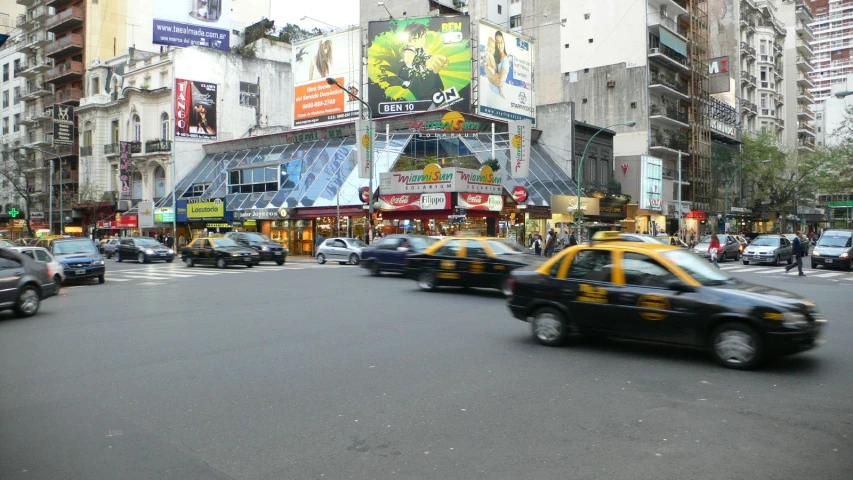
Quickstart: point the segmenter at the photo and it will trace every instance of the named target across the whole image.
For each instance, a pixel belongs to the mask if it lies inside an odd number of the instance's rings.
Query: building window
[[[522,25],[522,16],[520,15],[517,15],[510,17],[510,27],[513,28],[520,28]]]
[[[170,126],[168,113],[161,113],[161,140],[168,140],[170,136],[169,135],[169,126]]]
[[[19,126],[20,118],[20,114],[15,114],[13,118],[13,132],[19,132],[20,128]]]
[[[498,4],[497,7],[497,12],[499,15],[502,14],[502,5]]]
[[[155,198],[161,198],[165,196],[166,187],[165,176],[165,172],[162,166],[157,166],[154,172]]]
[[[9,121],[8,117],[4,117],[2,121],[2,134],[6,136],[9,132]]]
[[[100,77],[96,77],[92,79],[92,95],[96,95],[100,93]]]
[[[138,115],[134,115],[132,122],[132,130],[133,134],[132,141],[141,142],[142,135],[141,134],[141,124],[140,119]]]
[[[245,82],[240,82],[240,105],[244,106],[255,107],[259,106],[259,85]]]
[[[3,82],[5,82],[9,81],[9,65],[8,63],[3,65]]]
[[[135,171],[132,175],[132,199],[138,200],[143,199],[143,182],[141,173]]]
[[[18,73],[20,69],[20,59],[16,59],[15,61],[14,59],[13,78],[14,78],[18,76]]]
[[[231,171],[229,174],[229,193],[235,194],[240,193],[271,192],[279,190],[278,179],[279,172],[278,167],[259,167],[257,168]]]
[[[113,120],[111,126],[111,143],[114,144],[118,144],[119,142],[119,124],[118,120]]]
[[[90,147],[94,144],[92,143],[93,139],[93,126],[91,122],[87,122],[84,128],[83,136],[82,143],[83,141],[82,147]]]
[[[4,108],[8,108],[9,106],[9,91],[4,91],[2,94],[2,107]]]

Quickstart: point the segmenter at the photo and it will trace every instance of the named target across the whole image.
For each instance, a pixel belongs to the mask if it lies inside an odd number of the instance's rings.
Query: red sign
[[[685,217],[685,218],[692,219],[696,219],[702,221],[706,220],[706,213],[703,211],[699,211],[691,210]]]
[[[458,206],[470,210],[501,211],[503,207],[503,197],[500,195],[490,195],[478,193],[458,193]]]
[[[408,194],[386,195],[380,195],[379,199],[380,209],[388,211],[438,210],[445,210],[450,208],[450,193],[430,193],[428,194]]]
[[[363,203],[367,204],[370,200],[370,191],[369,187],[362,187],[360,190],[360,197]]]
[[[188,135],[190,131],[190,120],[189,111],[192,99],[192,84],[189,80],[176,79],[175,117],[175,126],[176,134],[181,135]]]
[[[528,191],[524,186],[518,185],[513,189],[512,194],[514,201],[518,203],[522,203],[526,201],[528,197]]]
[[[30,221],[30,226],[33,227],[37,227],[46,226],[47,224],[46,220],[43,218],[31,218]]]
[[[116,228],[138,228],[138,217],[135,215],[122,215],[118,222],[113,222]]]

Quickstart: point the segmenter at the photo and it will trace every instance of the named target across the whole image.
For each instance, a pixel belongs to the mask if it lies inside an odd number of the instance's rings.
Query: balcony
[[[775,100],[775,101],[777,105],[781,105],[784,104],[784,96],[780,94],[777,94]]]
[[[142,153],[142,143],[138,141],[134,141],[132,142],[128,142],[129,144],[130,153],[133,154],[138,154]]]
[[[52,68],[52,60],[42,57],[32,57],[27,59],[26,63],[20,64],[16,75],[28,78],[34,76]]]
[[[48,42],[53,41],[54,37],[52,33],[36,32],[25,37],[18,46],[18,51],[25,53],[32,53],[48,44]]]
[[[69,61],[58,65],[47,72],[45,79],[48,82],[61,82],[81,79],[84,73],[83,62]]]
[[[41,6],[28,10],[25,17],[26,17],[26,22],[31,24],[35,24],[53,15],[54,11],[52,8],[45,6]]]
[[[31,109],[26,111],[21,122],[22,124],[27,125],[35,125],[42,122],[52,120],[52,108],[45,108],[43,109]]]
[[[66,9],[49,18],[45,24],[45,30],[56,33],[65,30],[81,25],[85,19],[83,8],[75,6]]]
[[[650,48],[649,53],[649,59],[655,59],[680,70],[685,71],[689,70],[688,59],[672,49],[661,44],[656,48]]]
[[[689,98],[687,86],[680,83],[670,76],[659,74],[661,73],[650,73],[650,89],[661,93],[680,98],[685,99]]]
[[[816,120],[815,115],[813,111],[809,107],[805,106],[798,106],[797,109],[798,119],[806,121],[811,120]]]
[[[745,71],[741,71],[741,79],[742,83],[744,83],[753,87],[757,87],[757,80],[755,76],[750,74],[749,73]]]
[[[775,120],[777,127],[778,128],[783,129],[785,125],[785,121],[782,119],[777,117]]]
[[[815,131],[814,127],[804,122],[798,122],[797,131],[798,135],[801,134],[808,137],[815,137]]]
[[[60,56],[79,52],[83,50],[83,37],[79,34],[69,34],[49,44],[46,49],[46,55],[52,57]]]
[[[811,27],[807,24],[803,22],[799,21],[796,24],[796,33],[807,40],[810,41],[814,40],[814,33]]]
[[[813,56],[813,51],[809,42],[799,39],[796,42],[796,49],[800,54],[809,58]]]
[[[744,55],[744,56],[748,58],[750,57],[754,59],[756,55],[756,51],[754,47],[750,46],[749,44],[745,42],[741,42],[741,51]]]
[[[802,56],[797,56],[796,60],[796,64],[798,68],[802,71],[810,73],[814,71],[814,68],[810,60]]]
[[[59,103],[66,104],[70,104],[77,105],[84,95],[82,89],[76,88],[69,88],[58,91],[56,94],[58,104]]]
[[[171,152],[171,141],[165,140],[156,139],[154,140],[150,140],[145,142],[145,152],[148,153],[167,152]]]
[[[798,138],[798,149],[813,152],[815,148],[814,140],[808,137]]]
[[[31,83],[26,86],[22,88],[22,92],[21,99],[25,101],[47,96],[53,94],[53,86],[44,84],[35,83]]]
[[[84,146],[80,147],[79,152],[80,150],[79,156],[84,157],[91,157],[93,154],[93,146],[89,145],[90,146]]]
[[[652,104],[650,107],[650,119],[655,120],[675,128],[684,128],[688,127],[688,117],[687,113],[681,112],[674,106],[664,106],[656,104]]]
[[[23,6],[27,7],[31,7],[34,5],[38,2],[40,3],[43,0],[16,0],[16,3]]]
[[[799,72],[797,76],[797,85],[804,88],[814,88],[815,84],[808,74]]]
[[[114,143],[110,144],[106,144],[103,146],[104,154],[107,156],[114,156],[119,154],[120,152],[120,144],[118,143]]]
[[[815,99],[813,94],[809,91],[804,89],[798,89],[797,96],[797,102],[805,104],[811,104],[815,103]]]
[[[670,136],[657,132],[652,132],[652,137],[650,138],[649,147],[650,151],[655,151],[658,153],[668,153],[677,155],[680,150],[683,156],[687,156],[688,149],[688,145],[686,141],[676,139]]]
[[[648,24],[649,30],[660,36],[659,28],[663,27],[672,33],[680,37],[685,41],[687,41],[687,32],[675,19],[659,14],[658,12],[649,14]]]
[[[53,137],[52,133],[45,133],[41,134],[35,133],[31,133],[26,136],[24,148],[28,148],[39,147],[52,146],[53,142]]]
[[[813,23],[814,19],[813,14],[810,8],[801,0],[799,0],[795,8],[795,14],[796,18],[806,23]]]

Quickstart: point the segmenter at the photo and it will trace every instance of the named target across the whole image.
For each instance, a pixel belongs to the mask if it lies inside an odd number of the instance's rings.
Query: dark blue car
[[[428,236],[400,234],[402,235],[390,235],[380,239],[370,246],[362,250],[361,265],[369,270],[372,275],[377,276],[384,272],[404,273],[406,266],[406,257],[411,254],[420,253],[437,240]]]
[[[105,283],[105,261],[94,242],[90,239],[85,237],[69,237],[54,239],[50,244],[49,249],[63,267],[66,277],[66,281],[78,279],[97,278],[100,284]]]

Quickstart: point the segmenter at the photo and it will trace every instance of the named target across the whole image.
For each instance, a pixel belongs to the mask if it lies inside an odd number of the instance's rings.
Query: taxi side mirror
[[[684,293],[691,293],[695,291],[695,289],[693,286],[689,285],[678,279],[671,279],[666,282],[666,288],[673,291]]]

